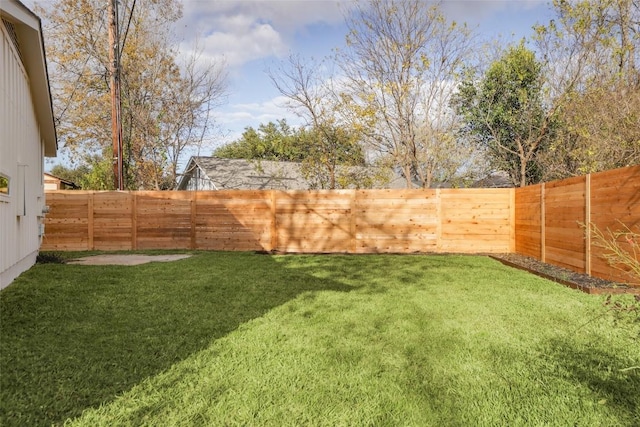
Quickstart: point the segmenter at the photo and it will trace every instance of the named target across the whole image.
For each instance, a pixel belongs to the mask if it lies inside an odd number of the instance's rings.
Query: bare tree
[[[119,2],[123,25],[121,56],[122,106],[125,183],[128,189],[169,188],[175,183],[178,159],[188,148],[202,143],[212,129],[211,110],[224,100],[226,85],[224,64],[218,63],[204,67],[200,66],[197,53],[187,58],[184,65],[178,63],[180,57],[176,41],[172,39],[172,25],[181,15],[181,4],[173,0],[149,0],[141,7],[133,0],[124,0]],[[58,0],[37,11],[45,20],[48,57],[53,72],[50,74],[58,133],[64,148],[75,161],[94,164],[96,156],[102,156],[104,161],[110,164],[112,155],[109,132],[110,108],[107,58],[106,5],[96,0],[77,1],[71,0]],[[108,183],[109,179],[104,177],[91,182]],[[104,168],[92,168],[94,173]]]
[[[558,109],[561,127],[547,154],[542,159],[545,171],[545,179],[554,179],[640,163],[640,129],[637,112],[640,107],[640,22],[640,3],[636,0],[597,0],[574,2],[554,0],[553,4],[557,16],[545,26],[536,27],[538,50],[544,54],[549,102]]]
[[[455,89],[454,80],[471,51],[472,39],[467,28],[446,20],[438,5],[420,0],[368,0],[358,2],[347,20],[349,31],[346,48],[337,52],[336,59],[345,78],[343,99],[347,101],[356,117],[370,124],[362,127],[368,131],[367,140],[370,146],[379,153],[390,157],[403,174],[408,188],[412,187],[414,179],[423,187],[430,187],[434,177],[446,174],[439,159],[446,157],[453,160],[459,152],[452,144],[451,136],[459,124],[449,106],[449,99]]]
[[[203,61],[199,51],[195,50],[189,55],[184,57],[184,62],[178,66],[179,73],[172,84],[164,88],[164,93],[160,100],[160,119],[151,117],[148,123],[157,128],[156,143],[155,149],[168,161],[168,168],[162,172],[169,183],[170,188],[174,188],[177,182],[177,165],[187,149],[195,149],[199,151],[205,143],[211,140],[210,132],[214,125],[212,117],[212,111],[226,100],[227,82],[227,76],[224,63],[212,63]],[[162,159],[157,159],[156,164],[160,164]]]
[[[331,76],[323,73],[327,63],[303,59],[296,55],[292,55],[278,69],[270,71],[270,78],[279,92],[289,100],[289,107],[308,123],[309,131],[305,133],[308,146],[303,162],[303,170],[311,181],[317,183],[318,187],[331,189],[352,185],[360,186],[362,179],[352,183],[354,175],[350,173],[349,166],[362,166],[363,152],[357,133],[354,129],[347,129],[344,122],[339,117],[339,99],[333,86]]]

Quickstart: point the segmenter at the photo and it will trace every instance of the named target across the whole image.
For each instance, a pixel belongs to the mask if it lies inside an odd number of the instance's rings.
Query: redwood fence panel
[[[274,220],[272,216],[272,196],[271,191],[252,191],[231,190],[227,191],[212,191],[190,192],[194,198],[195,220],[192,225],[195,236],[191,249],[220,250],[272,250],[271,236],[272,224]]]
[[[128,237],[128,241],[132,249],[188,249],[192,247],[191,237],[192,223],[191,213],[192,209],[192,195],[187,192],[176,191],[150,192],[129,193],[129,204],[131,211],[127,210],[125,214],[131,217],[132,228]]]
[[[50,210],[45,219],[45,234],[41,250],[188,249],[277,251],[281,252],[374,253],[454,252],[459,253],[518,253],[580,272],[611,280],[628,281],[624,273],[609,266],[583,226],[590,222],[602,230],[640,227],[640,165],[515,189],[358,190],[286,191],[265,190],[122,192],[56,191],[45,194]]]
[[[585,176],[545,183],[545,197],[544,201],[545,209],[544,223],[545,243],[545,262],[574,270],[580,272],[585,272],[585,230],[583,226],[585,222]]]
[[[547,263],[558,265],[579,272],[610,280],[625,282],[632,281],[631,277],[620,270],[609,265],[603,256],[603,250],[596,245],[586,228],[589,223],[594,225],[603,232],[621,230],[624,225],[637,231],[640,226],[640,165],[540,184],[516,189],[515,217],[516,253],[533,257]],[[618,240],[624,249],[626,243],[622,240]]]
[[[75,192],[71,191],[59,192],[46,192],[46,202],[50,209],[45,218],[45,233],[40,250],[59,250],[63,251],[86,250],[94,248],[93,235],[93,194],[79,191]]]
[[[456,189],[452,190],[441,190],[441,211],[439,216],[442,229],[440,241],[439,252],[485,253],[498,252],[504,253],[513,252],[515,245],[515,237],[512,231],[513,220],[515,213],[515,190],[511,189],[507,192],[502,189]]]
[[[602,231],[611,230],[620,230],[623,224],[636,232],[640,231],[640,165],[632,168],[614,170],[591,175],[590,180],[590,221]],[[595,276],[621,281],[628,280],[628,276],[619,271],[611,268],[602,256],[603,250],[591,244],[589,273]],[[620,239],[618,241],[621,246],[629,250],[630,248],[624,240]]]
[[[354,239],[351,228],[351,222],[353,217],[352,202],[355,196],[355,190],[340,190],[330,191],[326,190],[309,192],[305,191],[288,191],[275,193],[275,208],[276,250],[286,252],[354,252],[352,243]]]
[[[402,253],[421,252],[440,252],[441,231],[440,206],[442,190],[363,190],[356,193],[356,198],[354,204],[353,224],[355,236],[355,245],[354,252],[359,253],[394,252]]]
[[[516,253],[536,258],[541,259],[542,255],[542,223],[544,219],[540,212],[544,212],[541,208],[543,199],[542,184],[533,185],[516,189],[515,196],[515,221],[514,225],[516,238]]]
[[[51,212],[45,220],[45,235],[41,250],[192,249],[231,250],[259,250],[300,253],[407,253],[422,252],[499,253],[512,251],[516,240],[511,226],[514,209],[514,189],[439,189],[435,190],[350,190],[296,191],[206,191],[110,192],[58,191],[46,193]]]

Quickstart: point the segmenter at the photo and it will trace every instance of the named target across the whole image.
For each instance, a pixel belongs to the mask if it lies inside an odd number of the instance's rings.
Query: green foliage
[[[544,109],[542,87],[543,83],[541,63],[536,60],[535,54],[522,43],[508,48],[500,59],[492,63],[489,68],[479,81],[473,75],[469,75],[459,86],[459,91],[453,102],[466,122],[465,133],[476,140],[481,147],[485,148],[494,168],[507,172],[515,185],[524,185],[539,182],[543,174],[537,161],[538,153],[545,150],[549,143],[555,125],[553,116]]]
[[[591,235],[593,246],[603,249],[602,256],[610,266],[624,273],[629,278],[632,283],[640,284],[640,224],[634,227],[630,227],[619,221],[618,228],[613,230],[608,228],[604,231],[598,228],[596,224],[592,223],[582,225]]]
[[[113,174],[112,163],[108,158],[92,157],[89,161],[90,171],[81,182],[81,188],[89,190],[110,190],[114,188],[114,183],[113,185],[114,178]]]
[[[301,163],[302,172],[313,188],[344,188],[352,186],[368,188],[374,183],[374,173],[357,173],[348,167],[365,166],[364,150],[357,140],[356,135],[345,128],[327,123],[318,126],[291,128],[283,118],[276,123],[261,124],[257,130],[251,127],[246,128],[240,139],[217,149],[212,153],[215,157],[260,160],[288,161]]]
[[[268,124],[260,124],[257,130],[252,127],[247,127],[239,139],[216,149],[212,154],[216,157],[224,158],[243,159],[274,160],[300,162],[305,158],[305,153],[306,147],[300,131],[292,128],[288,125],[285,119],[281,119],[275,123],[270,121]]]
[[[36,258],[36,263],[41,264],[50,264],[48,263],[57,264],[65,264],[66,260],[63,255],[57,252],[39,252]]]
[[[89,174],[91,170],[88,164],[82,164],[75,167],[69,167],[59,164],[52,167],[51,174],[55,176],[72,182],[81,187],[81,182],[87,174]]]
[[[464,426],[469,425],[638,426],[640,375],[627,367],[639,365],[640,345],[608,319],[590,322],[594,310],[602,310],[600,298],[571,290],[480,256],[271,256],[248,253],[201,252],[181,261],[130,266],[37,265],[0,293],[0,423],[4,426],[45,425],[107,426],[118,425],[369,425]]]
[[[362,147],[358,142],[356,134],[343,127],[330,123],[326,123],[320,126],[309,128],[302,128],[299,133],[302,145],[307,147],[307,152],[304,160],[317,160],[324,163],[330,163],[336,165],[361,166],[365,165],[364,151]]]
[[[81,163],[74,167],[69,167],[62,165],[56,165],[51,170],[52,174],[61,178],[69,180],[73,182],[84,190],[109,190],[113,188],[113,176],[112,165],[108,158],[97,155],[88,155],[83,157]]]
[[[640,131],[638,111],[640,111],[640,32],[637,27],[640,20],[640,8],[636,0],[588,0],[575,1],[553,0],[554,16],[548,24],[535,27],[537,48],[545,61],[550,103],[557,105],[561,123],[558,135],[544,159],[545,180],[556,179],[633,165],[640,163]]]
[[[352,167],[365,165],[363,149],[356,138],[355,134],[342,127],[329,123],[324,123],[316,127],[304,129],[300,132],[301,140],[307,148],[307,155],[302,161],[302,171],[306,179],[312,183],[312,188],[328,189],[366,186],[366,174],[358,174]]]
[[[640,15],[640,8],[636,0],[583,0],[577,1],[553,0],[552,4],[556,16],[546,25],[535,26],[538,47],[548,60],[557,63],[551,65],[563,67],[564,71],[555,84],[560,83],[570,90],[580,90],[591,83],[598,84],[611,79],[621,80],[628,84],[638,84],[638,65],[640,65],[640,51],[636,48],[640,43],[640,32],[638,26]]]

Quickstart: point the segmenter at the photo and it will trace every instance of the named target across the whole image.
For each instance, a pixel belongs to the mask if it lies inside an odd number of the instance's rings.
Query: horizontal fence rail
[[[432,190],[342,190],[320,191],[278,191],[272,190],[116,192],[57,191],[47,193],[47,203],[51,209],[45,220],[45,234],[42,250],[94,250],[172,249],[253,250],[301,253],[405,253],[424,252],[501,253],[514,251],[515,243],[512,224],[515,211],[513,189],[436,189]]]

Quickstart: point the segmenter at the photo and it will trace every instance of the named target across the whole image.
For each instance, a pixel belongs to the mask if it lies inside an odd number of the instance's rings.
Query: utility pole
[[[120,90],[119,35],[117,7],[117,0],[108,0],[109,4],[108,10],[109,18],[109,32],[108,36],[109,46],[109,63],[110,87],[112,107],[111,111],[112,125],[113,167],[115,189],[120,190],[124,190],[123,169],[123,153],[122,134],[121,113]]]

